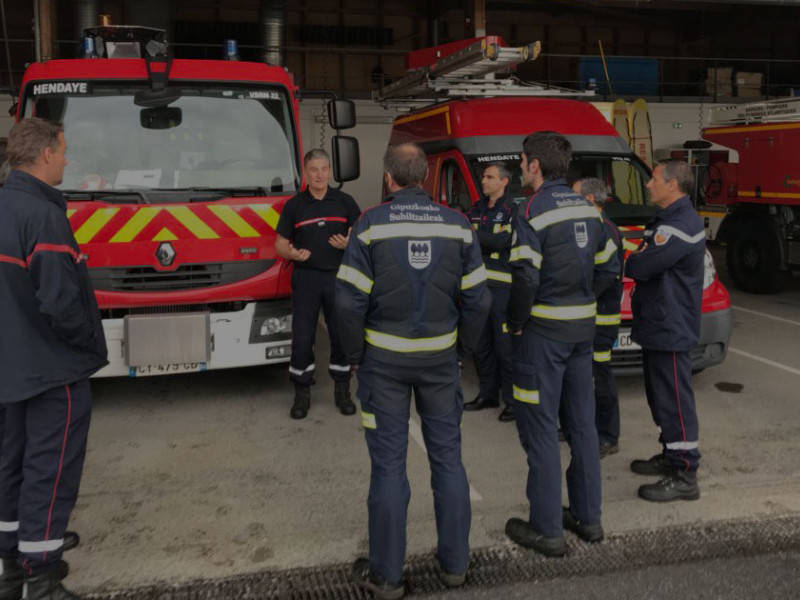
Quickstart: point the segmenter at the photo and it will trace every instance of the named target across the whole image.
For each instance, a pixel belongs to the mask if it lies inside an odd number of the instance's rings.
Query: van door
[[[437,178],[437,191],[436,200],[464,213],[468,213],[479,197],[479,193],[474,180],[464,159],[460,152],[454,151],[442,155],[439,165],[439,174]]]

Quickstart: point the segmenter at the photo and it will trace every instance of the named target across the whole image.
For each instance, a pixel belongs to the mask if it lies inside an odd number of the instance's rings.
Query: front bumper
[[[698,371],[722,363],[726,357],[732,330],[732,312],[730,308],[704,313],[701,318],[701,330],[697,346],[691,351],[692,367],[693,371]],[[622,350],[616,349],[612,350],[611,361],[611,367],[616,375],[640,375],[642,371],[642,352],[640,348]],[[631,321],[622,323],[621,331],[630,331]]]

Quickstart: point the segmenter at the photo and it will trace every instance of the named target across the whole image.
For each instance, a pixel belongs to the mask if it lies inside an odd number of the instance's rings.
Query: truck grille
[[[611,361],[610,365],[612,369],[622,369],[642,366],[642,353],[641,349],[634,349],[630,350],[613,350],[611,356]],[[690,353],[691,360],[693,362],[703,357],[705,346],[696,346]]]
[[[198,289],[235,283],[258,275],[269,269],[276,261],[272,259],[184,265],[173,271],[159,271],[149,266],[109,268],[90,268],[90,276],[95,290],[100,291],[127,292],[162,292]]]

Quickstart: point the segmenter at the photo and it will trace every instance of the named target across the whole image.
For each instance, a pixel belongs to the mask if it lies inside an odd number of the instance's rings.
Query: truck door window
[[[465,213],[470,210],[472,203],[466,180],[457,162],[451,159],[443,162],[440,180],[440,188],[439,199],[450,207]]]

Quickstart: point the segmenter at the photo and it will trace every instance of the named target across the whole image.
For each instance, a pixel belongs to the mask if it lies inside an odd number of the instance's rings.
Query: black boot
[[[654,502],[668,502],[676,500],[697,500],[700,496],[700,490],[697,481],[696,472],[692,471],[676,471],[654,484],[641,485],[638,490],[638,494],[643,499]]]
[[[352,401],[350,395],[350,382],[349,381],[336,381],[334,393],[335,397],[335,403],[341,414],[348,416],[355,414],[356,410],[356,406]]]
[[[297,384],[295,384],[295,393],[293,406],[290,411],[290,415],[292,419],[302,419],[306,417],[310,406],[310,387]]]
[[[5,559],[0,559],[0,600],[18,600],[21,598],[23,583],[23,571],[18,565],[16,559]]]
[[[23,585],[22,600],[81,600],[80,597],[70,592],[64,588],[61,582],[68,574],[68,568],[67,563],[63,561],[59,561],[54,569],[34,576],[26,576],[23,580]]]

